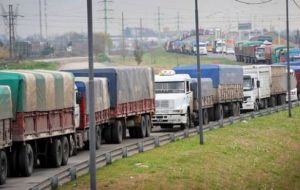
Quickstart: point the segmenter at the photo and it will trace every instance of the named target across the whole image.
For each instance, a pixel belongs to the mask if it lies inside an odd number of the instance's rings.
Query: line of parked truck
[[[77,150],[88,148],[89,138],[89,88],[88,69],[71,69],[64,71],[24,70],[0,70],[0,183],[4,184],[7,176],[31,176],[34,167],[57,167],[67,164],[69,156],[76,155]],[[196,65],[177,66],[171,71],[165,71],[155,76],[152,68],[144,67],[123,67],[99,68],[95,69],[95,79],[94,84],[95,94],[96,144],[98,150],[102,141],[109,143],[121,143],[128,133],[131,138],[142,138],[150,136],[153,125],[159,125],[163,128],[169,128],[178,125],[185,129],[198,125],[199,121],[198,115],[197,84],[197,72]],[[220,120],[226,117],[238,116],[241,110],[255,110],[285,103],[287,90],[286,85],[286,65],[272,66],[268,65],[252,66],[220,65],[216,64],[201,64],[202,87],[203,121],[206,125],[209,121]],[[294,66],[292,89],[300,88],[300,66]]]
[[[195,36],[186,39],[180,40],[167,41],[164,46],[165,50],[168,52],[178,53],[192,55],[196,55],[197,51],[197,45],[195,41]],[[207,55],[209,51],[210,52],[220,54],[222,53],[227,54],[234,54],[234,50],[232,46],[231,48],[230,45],[226,44],[225,40],[219,39],[218,40],[199,42],[199,51],[200,55]]]
[[[236,59],[238,62],[242,62],[254,64],[259,63],[271,64],[279,62],[285,62],[287,57],[287,47],[283,45],[277,45],[270,43],[272,42],[264,41],[245,41],[243,42],[239,42],[235,44],[235,53]],[[300,48],[297,48],[291,47],[290,52],[290,59],[291,61],[295,61],[300,60]]]
[[[246,111],[257,110],[284,104],[287,96],[287,67],[284,65],[257,65],[245,66],[227,65],[201,64],[201,76],[203,115],[203,123],[207,125],[209,121],[216,121],[221,120],[225,117],[238,116],[241,111]],[[197,99],[197,65],[186,65],[184,66],[178,66],[169,71],[165,71],[155,76],[156,104],[156,112],[152,120],[154,125],[159,125],[163,128],[171,128],[178,124],[183,128],[187,128],[192,126],[192,124],[198,124],[198,111],[199,111]],[[292,100],[297,100],[299,96],[300,74],[300,67],[291,72],[291,86]]]

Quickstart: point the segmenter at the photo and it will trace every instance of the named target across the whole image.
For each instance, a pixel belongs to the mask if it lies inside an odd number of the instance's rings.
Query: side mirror
[[[260,88],[260,81],[257,81],[257,88]]]

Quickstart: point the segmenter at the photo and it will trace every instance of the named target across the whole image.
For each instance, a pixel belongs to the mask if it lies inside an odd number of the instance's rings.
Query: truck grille
[[[169,101],[167,100],[157,100],[156,103],[156,108],[169,108]]]

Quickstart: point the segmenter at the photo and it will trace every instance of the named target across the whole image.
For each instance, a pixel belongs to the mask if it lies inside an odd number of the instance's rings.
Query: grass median
[[[253,189],[300,189],[300,107],[293,109],[293,117],[288,119],[286,111],[277,113],[267,116],[247,120],[222,128],[205,132],[205,145],[200,146],[198,137],[193,137],[175,142],[128,158],[116,161],[113,164],[97,170],[97,185],[99,189],[116,189],[120,190],[125,189],[173,189]],[[87,175],[80,178],[75,182],[71,182],[61,187],[61,189],[89,189],[89,176]]]

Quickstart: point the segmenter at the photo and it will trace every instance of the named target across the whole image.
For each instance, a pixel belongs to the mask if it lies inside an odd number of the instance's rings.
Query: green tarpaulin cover
[[[12,110],[11,90],[10,90],[9,86],[0,86],[0,120],[4,119],[8,119],[13,117]]]
[[[51,71],[35,70],[5,70],[0,72],[0,85],[7,85],[11,87],[12,94],[13,113],[15,117],[16,112],[48,111],[66,108],[73,107],[74,97],[74,78],[72,74],[64,72]]]

